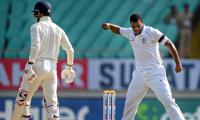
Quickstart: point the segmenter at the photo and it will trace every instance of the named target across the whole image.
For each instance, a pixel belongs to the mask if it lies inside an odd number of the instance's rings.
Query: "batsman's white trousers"
[[[163,105],[170,118],[170,120],[185,120],[183,115],[177,104],[176,105],[175,100],[176,99],[172,98],[172,95],[168,81],[166,77],[166,72],[164,66],[160,65],[162,66],[155,67],[147,70],[142,71],[136,70],[133,73],[133,77],[131,82],[128,88],[123,115],[123,116],[122,120],[134,120],[138,107],[141,101],[147,92],[149,88],[154,92],[157,98]]]
[[[46,107],[52,107],[52,109],[54,109],[56,108],[55,112],[50,114],[58,115],[59,116],[58,104],[57,93],[57,71],[56,69],[57,65],[56,61],[44,60],[37,60],[33,65],[33,69],[35,72],[37,76],[37,78],[30,83],[28,80],[24,79],[22,81],[20,88],[22,90],[26,90],[28,93],[25,103],[25,106],[23,111],[23,115],[30,115],[30,105],[32,97],[39,87],[40,86],[42,86],[43,93],[45,100]]]

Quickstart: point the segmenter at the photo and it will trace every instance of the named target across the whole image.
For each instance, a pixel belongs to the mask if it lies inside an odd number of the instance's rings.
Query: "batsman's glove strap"
[[[22,118],[27,118],[28,119],[32,118],[32,115],[22,115]]]
[[[67,66],[72,67],[73,65],[74,64],[69,65],[71,64],[67,64]]]

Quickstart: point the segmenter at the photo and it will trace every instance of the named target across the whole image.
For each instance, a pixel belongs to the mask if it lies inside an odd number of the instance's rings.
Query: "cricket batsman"
[[[61,75],[62,79],[68,83],[73,81],[75,77],[75,71],[73,70],[74,52],[73,48],[67,36],[63,30],[59,26],[52,22],[50,17],[51,13],[51,8],[52,8],[50,3],[46,1],[37,1],[34,7],[33,14],[36,20],[36,23],[32,25],[30,29],[31,43],[31,47],[30,52],[29,59],[25,67],[23,78],[17,95],[16,100],[15,107],[10,120],[27,120],[31,118],[30,106],[32,97],[37,90],[40,85],[43,91],[44,99],[44,107],[46,110],[46,120],[60,120],[59,115],[59,110],[57,94],[57,61],[59,53],[60,46],[66,51],[67,55],[67,64],[66,68],[62,71]]]

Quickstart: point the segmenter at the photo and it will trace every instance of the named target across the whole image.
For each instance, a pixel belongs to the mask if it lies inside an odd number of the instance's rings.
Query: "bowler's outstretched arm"
[[[120,34],[120,26],[114,24],[108,23],[104,23],[103,22],[102,27],[104,30],[109,30],[110,29],[113,33]]]

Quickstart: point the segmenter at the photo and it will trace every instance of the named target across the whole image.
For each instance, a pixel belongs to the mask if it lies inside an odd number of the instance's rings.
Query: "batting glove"
[[[30,80],[28,81],[32,81],[35,80],[37,76],[33,70],[32,68],[32,64],[27,63],[25,67],[24,73],[25,75],[25,79]]]
[[[72,83],[74,81],[76,74],[72,67],[73,66],[66,66],[64,70],[62,71],[61,76],[62,80],[63,80],[67,83]]]

